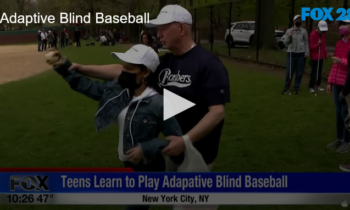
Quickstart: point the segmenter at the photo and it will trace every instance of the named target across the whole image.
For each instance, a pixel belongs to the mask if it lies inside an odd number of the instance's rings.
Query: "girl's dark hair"
[[[152,46],[153,42],[153,38],[151,34],[148,32],[146,31],[142,33],[141,36],[140,41],[143,45],[143,36],[146,35],[148,39],[148,45]]]
[[[146,79],[147,85],[147,86],[152,88],[156,91],[161,95],[163,95],[163,90],[161,86],[159,85],[157,76],[152,72],[151,72]],[[137,66],[141,67],[140,68],[141,72],[145,71],[147,68],[147,67],[141,64]]]

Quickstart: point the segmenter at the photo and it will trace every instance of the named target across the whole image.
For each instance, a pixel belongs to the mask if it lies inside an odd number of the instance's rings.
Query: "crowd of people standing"
[[[68,31],[64,28],[59,32],[57,32],[54,29],[46,31],[45,29],[39,30],[37,35],[38,45],[38,52],[45,51],[46,51],[50,48],[52,48],[59,49],[59,45],[61,49],[62,49],[69,46],[70,42],[68,41],[70,40]],[[80,31],[77,27],[74,33],[74,43],[75,41],[77,47],[81,46],[80,40],[81,34],[80,36]]]
[[[101,46],[113,46],[116,44],[121,44],[123,43],[124,35],[125,37],[124,33],[121,32],[116,30],[117,29],[110,30],[104,29],[99,31],[99,36],[95,39],[100,42]]]
[[[288,29],[282,39],[285,45],[288,45],[287,54],[287,63],[285,85],[282,94],[291,94],[291,85],[294,73],[296,74],[295,81],[293,89],[295,94],[299,94],[299,90],[307,58],[310,57],[311,73],[309,84],[309,89],[310,93],[314,93],[318,91],[325,91],[320,87],[322,79],[322,72],[324,60],[328,59],[328,55],[326,41],[326,34],[328,30],[328,24],[324,21],[320,21],[316,23],[314,30],[309,33],[301,25],[301,19],[300,15],[296,15],[293,19],[294,23],[292,27]],[[326,91],[333,94],[336,116],[335,120],[336,130],[336,139],[328,144],[326,148],[335,149],[339,153],[345,153],[350,151],[350,117],[349,112],[350,94],[350,67],[348,64],[350,61],[350,20],[338,21],[339,34],[342,38],[336,43],[334,54],[331,59],[333,63],[328,77]],[[339,167],[342,171],[350,172],[350,163],[345,164],[340,164]]]

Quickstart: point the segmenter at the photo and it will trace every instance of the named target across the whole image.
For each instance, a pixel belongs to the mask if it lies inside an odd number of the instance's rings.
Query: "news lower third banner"
[[[84,205],[88,204],[103,205],[125,205],[132,204],[139,205],[239,205],[317,205],[321,204],[325,205],[340,204],[350,200],[350,175],[346,173],[143,173],[133,172],[128,169],[106,168],[0,168],[0,204],[79,204]]]

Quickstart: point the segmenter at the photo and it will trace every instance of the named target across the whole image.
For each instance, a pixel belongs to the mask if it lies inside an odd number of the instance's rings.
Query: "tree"
[[[168,2],[166,1],[168,0],[159,0],[159,11],[165,6],[166,6]]]
[[[11,0],[2,0],[1,4],[0,5],[0,13],[2,17],[2,14],[6,14],[7,16],[12,15],[15,10],[15,4],[13,4],[12,5]],[[3,22],[1,23],[0,24],[0,31],[3,30],[12,30],[13,28],[13,24],[11,22],[7,23]]]
[[[17,8],[17,10],[18,14],[22,15],[26,15],[26,9],[29,3],[32,3],[28,0],[16,0]],[[23,29],[23,25],[21,24],[19,24],[19,29],[21,30]]]
[[[255,28],[255,33],[253,37],[253,39],[251,43],[251,47],[257,47],[257,39],[259,35],[259,49],[270,50],[280,50],[275,37],[275,10],[275,0],[256,0],[256,5]],[[260,20],[260,24],[258,24],[259,22]]]

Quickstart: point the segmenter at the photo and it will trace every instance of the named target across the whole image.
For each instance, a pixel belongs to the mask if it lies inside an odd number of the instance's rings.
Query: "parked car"
[[[226,29],[225,38],[226,42],[228,46],[235,47],[235,45],[250,45],[253,40],[254,37],[255,21],[240,21],[242,22],[237,22],[231,23],[231,37],[229,33],[229,29]],[[284,32],[279,30],[275,30],[275,34],[277,43],[282,47],[281,43],[283,44],[282,39],[281,41],[283,34],[284,36]]]

